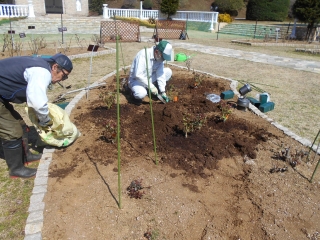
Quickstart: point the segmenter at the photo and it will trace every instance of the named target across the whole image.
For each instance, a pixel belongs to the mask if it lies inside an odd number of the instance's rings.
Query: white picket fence
[[[114,16],[125,17],[144,19],[154,18],[155,19],[167,19],[167,15],[162,14],[159,10],[155,10],[133,9],[122,9],[108,8],[106,3],[103,7],[103,18],[110,18]],[[199,22],[210,22],[210,30],[214,30],[215,27],[218,22],[218,12],[191,11],[177,11],[175,15],[169,16],[174,20],[185,20]]]
[[[103,4],[103,18],[110,18],[114,16],[139,18],[140,19],[147,19],[151,18],[158,19],[165,19],[168,17],[163,14],[158,10],[145,10],[141,8],[139,9],[122,9],[108,8],[108,4]],[[169,16],[174,20],[184,20],[200,22],[209,22],[210,26],[209,30],[213,30],[218,22],[218,12],[193,11],[177,11],[175,15]],[[18,5],[4,4],[0,4],[0,17],[35,17],[34,15],[33,6],[31,2],[30,4],[26,5]]]
[[[0,17],[28,17],[29,11],[29,5],[18,5],[4,4],[0,4]]]

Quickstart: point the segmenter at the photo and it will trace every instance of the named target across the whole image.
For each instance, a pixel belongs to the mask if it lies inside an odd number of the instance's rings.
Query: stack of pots
[[[249,106],[250,101],[246,98],[245,99],[245,94],[246,94],[251,91],[252,91],[252,90],[249,84],[245,84],[244,86],[239,89],[239,93],[240,93],[242,97],[240,98],[238,98],[237,105],[237,109],[242,111],[246,111],[246,110]]]

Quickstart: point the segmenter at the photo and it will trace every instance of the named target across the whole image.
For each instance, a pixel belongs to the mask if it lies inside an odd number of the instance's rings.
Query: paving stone
[[[25,230],[25,234],[27,235],[32,234],[41,233],[42,228],[43,226],[43,222],[38,222],[36,223],[30,223],[26,225]]]
[[[27,224],[32,223],[34,223],[43,222],[44,218],[43,215],[43,211],[35,211],[30,213],[29,214],[29,215],[27,219]]]
[[[35,186],[40,185],[47,185],[48,177],[44,176],[40,177],[36,177],[34,181],[34,184]]]
[[[39,233],[27,235],[25,236],[24,240],[42,240],[41,232],[39,232]]]
[[[42,193],[46,193],[47,191],[47,185],[36,185],[38,186],[34,186],[32,193],[35,194]]]

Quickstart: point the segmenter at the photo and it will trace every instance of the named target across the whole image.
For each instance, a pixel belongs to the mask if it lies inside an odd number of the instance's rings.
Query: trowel
[[[166,104],[166,102],[160,94],[157,94],[158,99],[165,104]]]

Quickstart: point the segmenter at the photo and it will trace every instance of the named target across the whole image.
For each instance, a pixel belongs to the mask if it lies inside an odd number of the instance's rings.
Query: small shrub
[[[184,113],[183,116],[183,121],[185,136],[187,139],[188,133],[195,131],[194,130],[193,126],[194,127],[191,114],[189,113]]]
[[[130,185],[131,186],[127,187],[128,195],[131,197],[129,198],[141,199],[142,197],[145,193],[142,191],[139,190],[143,189],[142,184],[142,180],[133,180]]]
[[[150,18],[147,20],[143,20],[136,18],[130,18],[115,16],[116,21],[117,20],[120,20],[128,22],[139,23],[139,26],[144,26],[148,28],[153,28],[155,27],[155,23],[151,23],[149,22]]]
[[[144,237],[148,240],[154,240],[158,239],[159,235],[159,231],[157,230],[148,230],[145,234],[144,232]]]
[[[113,120],[109,120],[104,123],[105,130],[103,132],[103,139],[107,141],[108,142],[114,143],[116,139],[117,133],[117,125],[115,121]]]
[[[47,44],[45,38],[42,36],[32,39],[31,40],[28,44],[32,54],[38,54],[39,50],[47,47]]]
[[[77,34],[75,34],[75,38],[78,46],[82,49],[84,48],[85,45],[86,47],[86,42],[84,38],[81,39]],[[83,43],[82,42],[84,42],[84,46]]]
[[[221,112],[221,118],[223,121],[224,123],[229,117],[229,116],[232,112],[232,106],[225,101],[223,100],[221,100],[219,105],[218,107],[220,108]]]
[[[201,85],[201,84],[204,79],[204,75],[194,72],[193,71],[194,77],[194,88],[196,88]]]
[[[156,24],[156,19],[152,17],[149,17],[148,21],[150,25],[151,24]]]
[[[183,121],[185,136],[187,139],[188,133],[192,132],[196,129],[197,130],[199,130],[206,124],[207,120],[207,116],[204,114],[197,114],[196,116],[192,116],[192,114],[188,113],[184,113],[183,116]]]
[[[229,14],[219,14],[218,17],[218,22],[222,22],[231,23],[233,20]]]
[[[101,42],[101,40],[100,35],[96,34],[95,34],[91,36],[91,40],[95,45],[99,45]]]
[[[99,95],[99,98],[102,99],[102,100],[109,110],[111,108],[115,101],[116,95],[116,93],[114,92],[109,92],[101,91]]]

